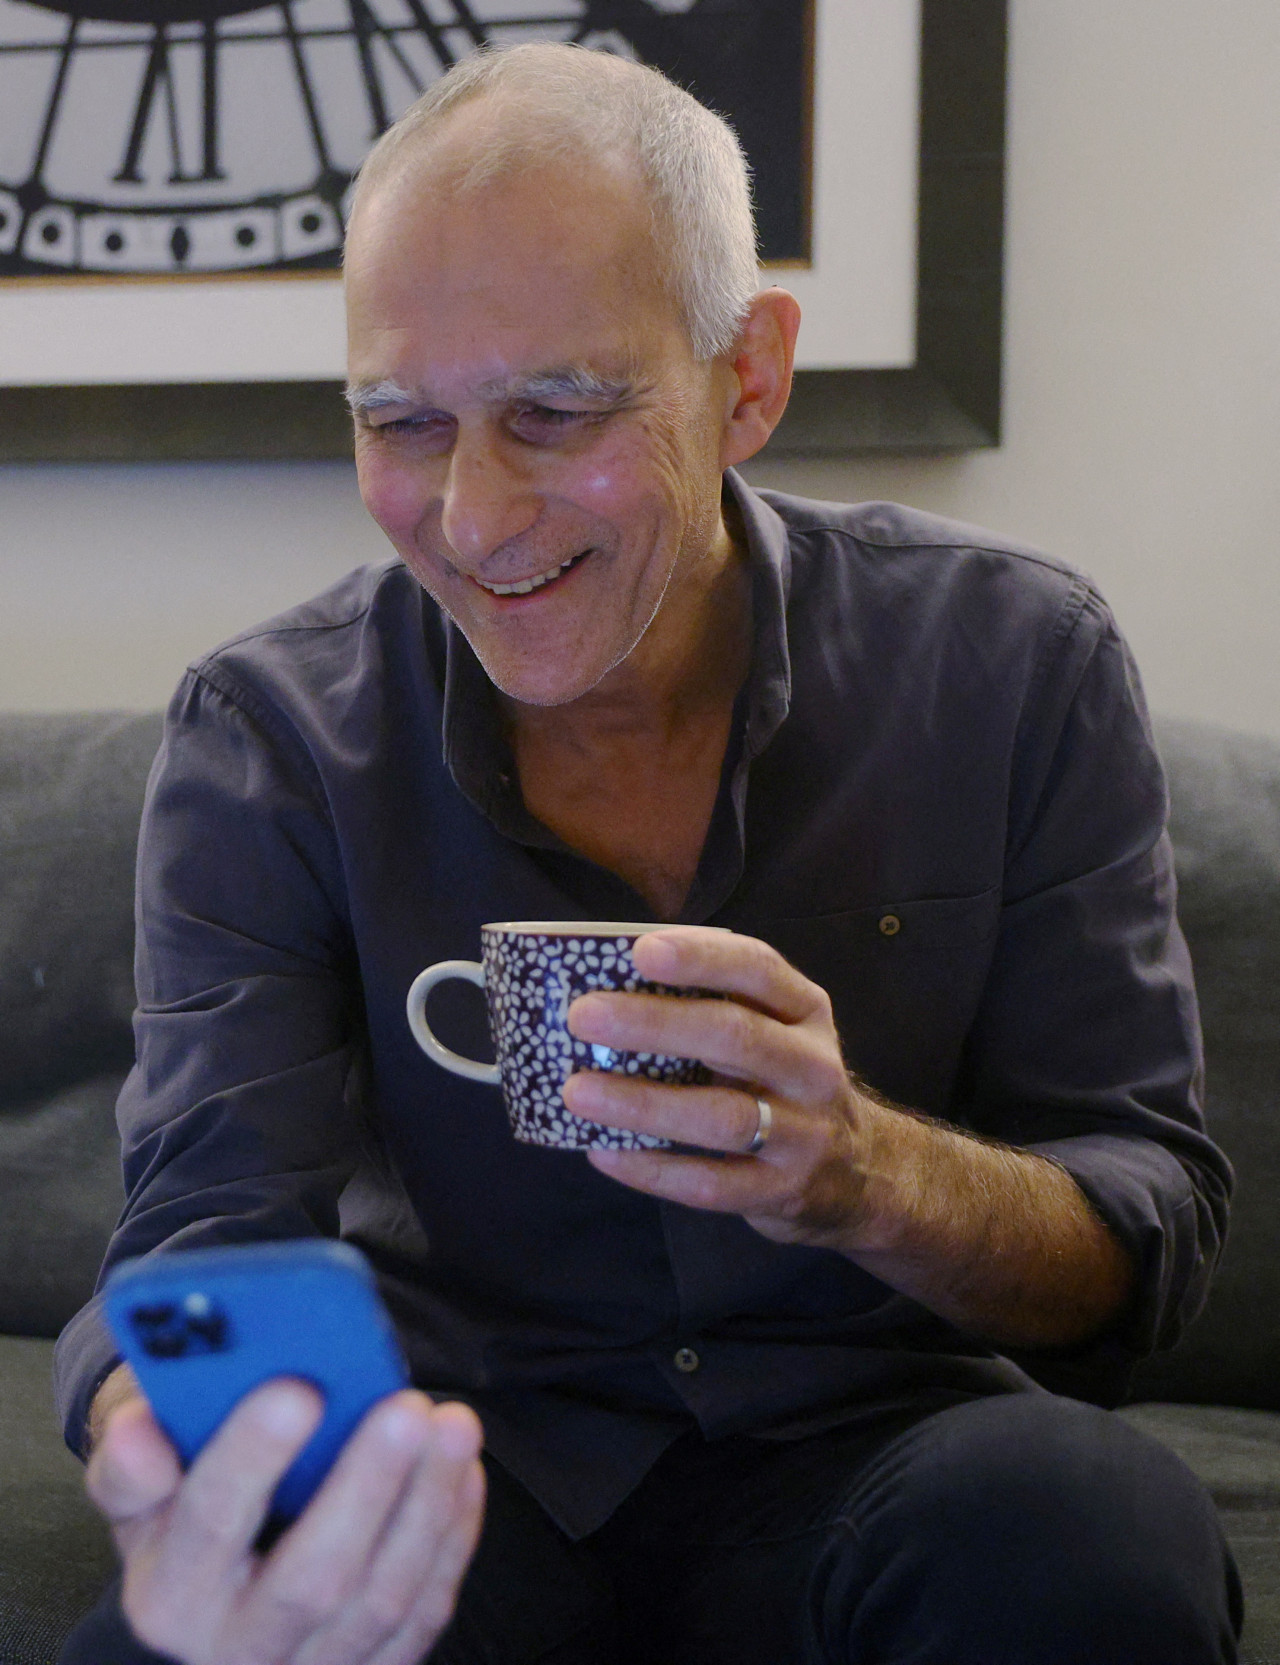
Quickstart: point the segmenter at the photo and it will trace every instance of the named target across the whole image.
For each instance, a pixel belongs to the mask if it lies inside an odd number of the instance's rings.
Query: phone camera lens
[[[225,1313],[217,1302],[201,1292],[193,1292],[182,1299],[181,1306],[171,1301],[136,1306],[129,1315],[131,1324],[145,1352],[155,1359],[180,1359],[191,1355],[225,1351],[230,1345],[230,1326]]]

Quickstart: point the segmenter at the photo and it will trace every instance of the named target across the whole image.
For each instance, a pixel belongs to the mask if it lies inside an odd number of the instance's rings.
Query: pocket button
[[[878,927],[881,934],[888,938],[896,936],[901,931],[901,922],[898,916],[891,913],[887,913],[879,919]]]

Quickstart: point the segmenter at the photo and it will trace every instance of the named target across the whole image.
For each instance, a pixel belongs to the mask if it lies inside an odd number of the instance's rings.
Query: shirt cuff
[[[56,1403],[67,1445],[78,1457],[87,1458],[87,1421],[92,1400],[103,1381],[123,1359],[104,1317],[101,1296],[96,1296],[67,1325],[56,1344],[54,1360],[54,1386]]]
[[[1130,1254],[1136,1272],[1132,1300],[1108,1337],[1142,1356],[1173,1344],[1203,1304],[1219,1245],[1217,1229],[1207,1200],[1196,1191],[1190,1175],[1174,1155],[1156,1142],[1105,1134],[1091,1134],[1024,1146],[1025,1151],[1051,1160],[1072,1176],[1094,1210]]]

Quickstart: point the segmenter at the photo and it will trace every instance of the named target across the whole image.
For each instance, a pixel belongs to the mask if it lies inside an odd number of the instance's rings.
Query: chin
[[[628,646],[611,658],[593,656],[594,663],[585,665],[580,658],[557,663],[552,655],[505,654],[484,651],[483,645],[469,638],[481,666],[497,690],[510,699],[524,705],[546,707],[566,705],[590,693],[631,651]]]
[[[588,693],[597,685],[604,673],[594,677],[548,675],[545,666],[533,671],[504,665],[490,666],[481,657],[481,664],[497,690],[516,703],[538,707],[554,707],[569,704]]]

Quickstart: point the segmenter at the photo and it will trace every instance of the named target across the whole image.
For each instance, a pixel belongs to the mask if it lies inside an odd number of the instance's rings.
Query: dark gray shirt
[[[420,1385],[476,1404],[492,1450],[575,1535],[600,1523],[682,1428],[785,1437],[923,1392],[990,1393],[1028,1387],[1019,1369],[831,1251],[770,1244],[740,1220],[664,1204],[620,1188],[575,1154],[516,1145],[496,1090],[441,1072],[419,1052],[403,1020],[407,986],[426,963],[477,954],[481,923],[502,918],[651,918],[626,882],[577,855],[525,811],[491,687],[466,643],[397,560],[356,572],[317,599],[229,643],[190,670],[175,698],[148,794],[139,860],[138,1061],[120,1101],[128,1205],[108,1255],[341,1231],[370,1252]],[[998,537],[886,504],[841,507],[751,491],[730,474],[753,571],[754,649],[706,845],[682,917],[763,937],[829,991],[850,1067],[894,1101],[1051,1157],[1068,1169],[1135,1259],[1139,1286],[1121,1325],[1083,1356],[1104,1377],[1123,1358],[1172,1340],[1201,1300],[1224,1226],[1230,1172],[1201,1126],[1197,1018],[1187,954],[1176,926],[1164,788],[1132,662],[1105,604],[1082,575]],[[89,1397],[116,1357],[95,1302],[63,1334],[57,1368],[69,1439],[78,1443]],[[486,1048],[480,995],[454,984],[431,1009],[442,1038],[473,1056]]]

